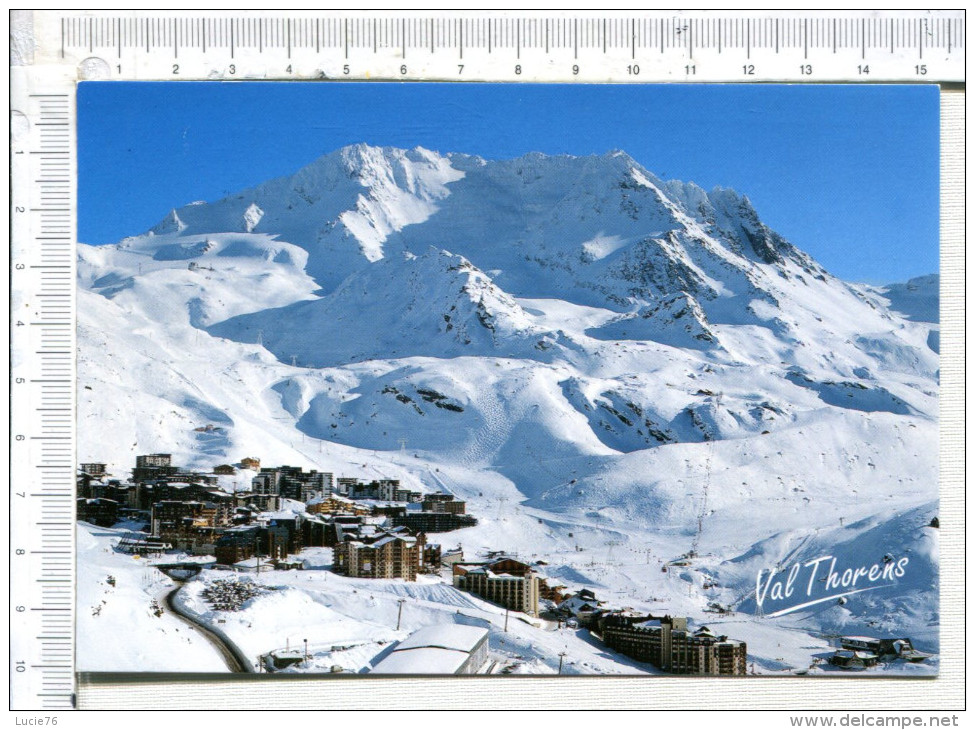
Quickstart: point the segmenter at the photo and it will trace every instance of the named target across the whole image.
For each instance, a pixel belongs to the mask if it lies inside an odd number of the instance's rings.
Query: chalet
[[[890,658],[898,658],[913,662],[919,662],[930,658],[931,654],[918,651],[914,648],[909,638],[881,638],[858,636],[841,637],[840,643],[843,650],[872,654],[881,659]]]
[[[593,625],[593,621],[599,616],[602,611],[603,602],[596,599],[592,591],[584,589],[558,604],[558,613],[563,616],[575,618],[581,626],[586,627]]]
[[[463,549],[459,546],[453,549],[441,552],[441,566],[453,566],[454,564],[463,562]]]
[[[835,651],[833,655],[829,657],[828,663],[841,669],[856,670],[863,670],[877,665],[878,661],[878,657],[874,654],[867,652],[841,649]]]
[[[566,586],[559,583],[549,583],[549,579],[546,576],[539,574],[539,596],[540,600],[549,601],[556,605],[568,599],[570,595]]]
[[[213,473],[217,475],[232,475],[236,474],[236,469],[233,465],[227,464],[217,465],[213,470]]]
[[[240,460],[240,468],[255,471],[260,471],[260,459],[251,457],[246,457]]]
[[[369,514],[373,509],[337,494],[332,494],[326,497],[314,498],[307,503],[306,512],[313,514],[343,514],[364,515]]]

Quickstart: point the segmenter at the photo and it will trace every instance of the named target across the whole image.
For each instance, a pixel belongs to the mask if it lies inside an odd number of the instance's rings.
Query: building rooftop
[[[468,574],[485,574],[489,580],[508,580],[521,581],[525,580],[525,576],[515,576],[508,573],[496,573],[487,567],[478,567],[468,571]]]
[[[372,668],[371,673],[376,674],[414,674],[418,675],[455,674],[468,658],[467,652],[437,648],[419,648],[394,651]]]
[[[412,634],[398,645],[395,651],[426,647],[432,647],[458,650],[468,652],[472,650],[483,637],[487,635],[488,630],[484,628],[459,624],[439,624],[420,629]]]
[[[872,659],[878,658],[873,654],[862,652],[847,650],[838,650],[834,652],[834,656],[851,659],[855,658]]]
[[[378,540],[371,545],[374,547],[379,547],[389,543],[395,540],[400,540],[410,545],[416,544],[416,538],[398,535],[389,535]]]
[[[488,629],[457,624],[443,624],[426,627],[415,632],[401,643],[385,658],[372,668],[372,674],[454,674],[462,666],[478,643],[488,635]]]

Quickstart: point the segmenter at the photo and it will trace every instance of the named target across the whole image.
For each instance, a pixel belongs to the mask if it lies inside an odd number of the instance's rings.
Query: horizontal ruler
[[[200,15],[182,12],[167,14],[37,14],[37,29],[48,63],[87,64],[82,77],[112,79],[270,79],[274,78],[632,82],[663,81],[713,82],[718,81],[892,81],[957,82],[964,81],[964,11],[763,12],[732,15],[724,12],[612,13],[604,17],[545,14],[531,16],[427,11],[405,15],[358,12],[286,16],[246,12]]]

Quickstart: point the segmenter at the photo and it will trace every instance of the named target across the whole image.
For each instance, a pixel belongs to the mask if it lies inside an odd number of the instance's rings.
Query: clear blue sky
[[[939,125],[938,89],[932,86],[672,85],[504,85],[500,84],[167,82],[163,83],[84,82],[78,93],[79,175],[79,241],[105,244],[149,229],[171,209],[195,200],[213,200],[270,178],[291,173],[324,153],[357,142],[507,158],[533,151],[582,155],[622,148],[659,177],[694,181],[707,190],[718,184],[748,194],[763,220],[842,278],[878,284],[938,271]]]

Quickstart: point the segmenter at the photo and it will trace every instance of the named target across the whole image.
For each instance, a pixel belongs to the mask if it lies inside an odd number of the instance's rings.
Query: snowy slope
[[[171,613],[153,609],[152,600],[162,609],[165,595],[175,587],[174,583],[142,559],[116,552],[112,549],[129,531],[118,528],[102,528],[79,522],[77,533],[78,594],[77,599],[77,670],[82,671],[126,671],[133,672],[156,671],[226,671],[226,666],[220,655],[206,640]]]
[[[202,468],[256,454],[267,464],[294,464],[351,476],[400,478],[410,488],[447,490],[467,500],[480,525],[444,537],[474,551],[503,548],[546,559],[550,572],[576,587],[595,586],[642,605],[700,616],[714,596],[702,588],[705,571],[722,582],[721,600],[749,616],[756,572],[812,530],[853,554],[871,530],[931,507],[937,496],[938,361],[936,327],[896,292],[841,282],[762,223],[748,200],[734,191],[661,181],[623,152],[581,158],[532,155],[506,161],[359,145],[327,155],[298,172],[218,201],[175,208],[151,231],[107,247],[79,246],[79,460],[108,461],[115,474],[125,474],[139,453],[170,451],[178,464]],[[935,648],[937,560],[918,561],[898,600],[923,606],[902,628]],[[783,631],[833,632],[846,625],[863,627],[878,605],[857,600],[843,606],[845,613],[782,617]],[[684,577],[660,568],[692,548],[700,556]],[[915,534],[898,530],[884,552],[919,550]]]
[[[903,283],[897,283],[878,288],[879,293],[890,302],[890,308],[902,314],[913,321],[925,322],[937,324],[940,320],[939,314],[940,298],[940,276],[936,274],[918,277]]]
[[[915,278],[903,283],[897,283],[875,288],[876,292],[888,302],[891,309],[901,314],[906,318],[914,322],[925,323],[929,326],[928,345],[935,352],[940,352],[940,276],[935,274]]]

